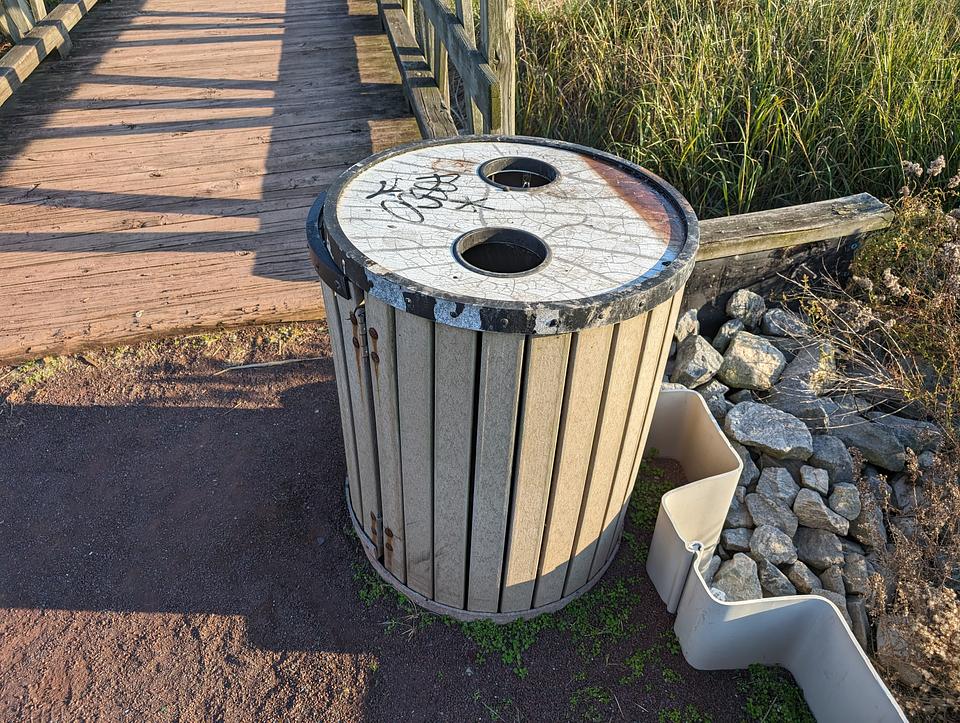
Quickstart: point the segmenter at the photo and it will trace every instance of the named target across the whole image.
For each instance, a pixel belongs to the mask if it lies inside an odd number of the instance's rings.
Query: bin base
[[[595,576],[577,590],[552,603],[523,611],[506,613],[491,613],[471,611],[442,604],[428,598],[404,584],[382,565],[378,557],[376,545],[367,535],[359,521],[355,516],[350,496],[349,478],[345,478],[345,493],[348,511],[353,528],[359,539],[365,555],[379,576],[417,605],[433,613],[444,615],[466,622],[488,620],[500,624],[504,624],[523,619],[530,619],[545,613],[553,613],[585,594],[600,581],[615,558],[619,549],[620,539],[617,539],[607,560]]]

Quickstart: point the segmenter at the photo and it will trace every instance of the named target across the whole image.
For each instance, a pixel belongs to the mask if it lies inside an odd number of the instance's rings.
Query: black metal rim
[[[690,204],[675,188],[655,174],[616,156],[573,143],[523,136],[474,135],[422,141],[395,147],[371,156],[344,171],[327,191],[324,215],[316,221],[322,225],[323,237],[334,261],[356,286],[386,303],[409,313],[456,327],[484,331],[538,335],[552,335],[610,324],[632,318],[657,306],[674,295],[685,283],[692,272],[699,244],[699,222]],[[531,144],[571,151],[609,164],[646,181],[673,207],[684,226],[683,238],[667,247],[676,254],[671,260],[660,261],[652,267],[653,277],[597,295],[558,302],[521,302],[492,300],[464,295],[453,295],[438,289],[422,286],[379,267],[352,244],[340,225],[335,210],[346,185],[367,168],[389,158],[418,148],[468,142],[486,142]]]

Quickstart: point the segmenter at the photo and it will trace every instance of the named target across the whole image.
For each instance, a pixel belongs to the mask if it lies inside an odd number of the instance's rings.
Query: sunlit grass
[[[701,215],[712,216],[787,205],[864,191],[888,197],[902,184],[901,161],[945,155],[950,168],[960,159],[960,0],[520,0],[518,10],[520,44],[518,128],[523,133],[566,139],[612,151],[663,175],[684,193]]]

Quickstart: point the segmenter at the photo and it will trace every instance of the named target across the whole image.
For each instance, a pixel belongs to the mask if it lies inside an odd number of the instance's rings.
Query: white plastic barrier
[[[844,723],[907,721],[905,715],[872,666],[834,604],[823,597],[798,595],[739,602],[723,602],[712,597],[701,573],[714,553],[743,464],[717,425],[700,395],[689,390],[664,391],[659,396],[647,448],[680,463],[690,483],[666,493],[662,498],[647,564],[648,573],[669,611],[677,614],[674,628],[687,661],[697,669],[745,668],[753,663],[782,666],[792,673],[818,721]]]

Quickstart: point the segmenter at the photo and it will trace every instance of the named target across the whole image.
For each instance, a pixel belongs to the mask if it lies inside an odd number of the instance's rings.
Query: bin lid
[[[445,324],[473,330],[542,335],[565,333],[621,321],[643,313],[671,297],[691,275],[699,242],[698,221],[689,204],[672,186],[648,171],[615,156],[574,144],[528,137],[471,136],[415,143],[379,153],[345,171],[329,190],[317,223],[335,264],[358,288],[394,307]]]

